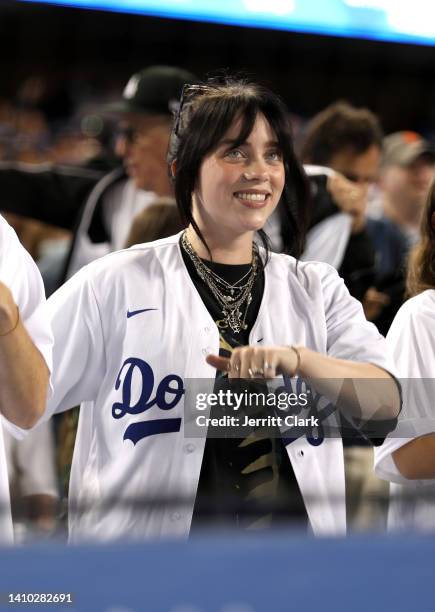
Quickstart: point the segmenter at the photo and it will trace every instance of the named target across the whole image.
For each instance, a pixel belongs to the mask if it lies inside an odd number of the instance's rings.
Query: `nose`
[[[249,181],[255,180],[264,181],[268,179],[269,175],[267,166],[264,160],[259,159],[251,161],[245,169],[243,173],[244,178]]]

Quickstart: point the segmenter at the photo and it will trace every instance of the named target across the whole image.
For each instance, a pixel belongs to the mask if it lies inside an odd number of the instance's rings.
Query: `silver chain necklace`
[[[235,283],[231,284],[226,281],[215,272],[209,268],[208,270],[211,275],[217,284],[220,285],[229,292],[233,297],[235,292],[242,292],[246,287],[249,281],[249,277],[247,282],[243,284],[239,284],[244,280],[251,274],[252,270],[252,264],[248,271],[238,280]]]
[[[249,306],[252,301],[252,289],[258,270],[258,250],[256,244],[253,245],[253,258],[250,271],[249,272],[250,276],[237,297],[233,296],[234,290],[231,295],[226,295],[219,286],[210,269],[203,262],[196,253],[187,237],[186,230],[182,236],[181,243],[183,248],[190,258],[199,277],[202,279],[218,302],[223,314],[225,323],[231,328],[233,332],[238,333],[242,330],[247,329],[246,318]],[[226,282],[230,291],[236,287]]]

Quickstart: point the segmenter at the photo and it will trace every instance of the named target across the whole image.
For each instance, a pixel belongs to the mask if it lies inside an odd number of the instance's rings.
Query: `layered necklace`
[[[231,330],[236,333],[247,329],[246,318],[249,306],[252,301],[252,289],[258,272],[259,262],[258,246],[254,243],[253,246],[253,256],[250,268],[238,281],[233,284],[227,282],[207,266],[198,256],[187,237],[187,232],[185,231],[182,236],[181,241],[182,247],[188,255],[192,262],[198,275],[207,286],[217,301],[222,311],[224,321]]]

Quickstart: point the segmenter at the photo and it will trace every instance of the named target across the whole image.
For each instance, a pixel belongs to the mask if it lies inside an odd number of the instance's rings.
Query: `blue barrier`
[[[201,536],[188,542],[165,541],[140,544],[118,544],[68,547],[49,545],[0,550],[0,588],[2,609],[45,609],[75,612],[318,612],[435,612],[435,537],[397,536],[353,536],[346,539],[319,539],[297,536],[283,532],[264,536],[235,537],[230,535]],[[72,593],[73,604],[7,604],[8,594],[13,593]]]

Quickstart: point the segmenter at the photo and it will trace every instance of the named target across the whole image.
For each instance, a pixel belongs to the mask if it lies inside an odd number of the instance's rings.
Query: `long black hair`
[[[269,123],[277,138],[282,155],[285,169],[285,184],[278,208],[281,224],[281,229],[286,252],[296,257],[300,256],[304,246],[307,224],[310,193],[308,182],[302,167],[296,157],[293,146],[293,139],[287,110],[283,102],[269,90],[257,84],[229,77],[211,79],[203,84],[185,85],[170,140],[168,156],[170,169],[176,160],[175,183],[175,197],[182,218],[186,225],[191,224],[208,250],[207,245],[193,217],[192,210],[192,195],[197,185],[201,165],[205,157],[216,149],[226,133],[236,120],[241,119],[241,128],[235,146],[245,143],[253,128],[258,114],[262,114]],[[270,250],[269,241],[263,229],[258,232],[268,255]]]

